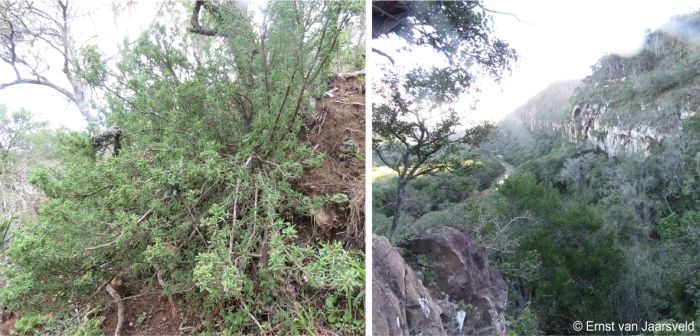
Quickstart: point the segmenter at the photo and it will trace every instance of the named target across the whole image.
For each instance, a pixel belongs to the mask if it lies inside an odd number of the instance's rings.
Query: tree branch
[[[67,0],[56,0],[46,4],[47,8],[41,7],[36,7],[33,2],[20,2],[14,5],[10,2],[0,15],[5,30],[2,34],[2,60],[14,69],[16,80],[0,84],[0,89],[20,84],[29,84],[42,85],[53,89],[66,97],[74,103],[86,121],[90,122],[95,120],[86,98],[86,85],[71,67],[71,60],[78,56],[74,47],[74,40],[70,30],[70,25],[75,16]],[[46,77],[54,59],[58,61],[55,56],[60,56],[61,61],[55,62],[62,67],[62,71],[70,86],[66,87],[59,85],[60,81],[51,80]]]
[[[379,54],[379,55],[384,57],[388,59],[393,66],[395,63],[394,59],[392,57],[380,50],[375,48],[372,48],[372,52]]]
[[[495,14],[504,15],[510,16],[514,18],[518,21],[529,25],[533,25],[534,24],[523,20],[522,20],[516,15],[512,13],[507,12],[503,12],[486,8],[479,2],[481,1],[469,1],[475,3],[476,3],[478,7],[482,9],[483,11]]]
[[[114,244],[118,241],[118,237],[116,240],[111,241],[107,243],[101,244],[96,246],[88,247],[85,248],[85,251],[91,251],[96,250],[102,248],[108,247]]]
[[[19,78],[11,82],[4,83],[0,83],[0,90],[12,86],[22,84],[33,84],[46,86],[51,88],[59,92],[64,95],[69,99],[74,100],[75,98],[74,94],[63,88],[53,83],[37,79]]]
[[[375,148],[374,150],[378,155],[381,161],[386,165],[393,170],[396,170],[398,173],[398,165],[388,162],[383,156],[380,149],[379,148]]]
[[[124,305],[120,295],[111,285],[112,284],[107,284],[105,288],[108,293],[113,299],[117,306],[117,324],[115,328],[114,336],[121,336],[121,330],[124,320]]]
[[[200,11],[203,5],[204,7],[207,0],[197,0],[194,7],[190,21],[191,25],[187,30],[193,33],[206,36],[216,36],[217,32],[213,29],[210,29],[202,27],[199,21]],[[212,6],[206,6],[208,10]]]

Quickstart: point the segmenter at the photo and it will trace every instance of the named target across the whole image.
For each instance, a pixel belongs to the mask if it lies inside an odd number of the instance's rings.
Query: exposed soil
[[[16,319],[17,321],[17,316],[13,313],[7,313],[3,312],[1,321],[0,322],[0,336],[8,336],[10,335],[10,331],[14,326]]]
[[[124,323],[122,327],[122,335],[136,335],[140,336],[155,335],[177,335],[184,332],[193,331],[192,329],[185,329],[181,333],[180,328],[181,320],[172,318],[170,307],[167,298],[156,292],[145,292],[141,293],[135,293],[133,296],[124,298]],[[102,325],[102,331],[107,335],[113,335],[117,322],[117,306],[105,293],[105,297],[110,303],[102,313],[106,318]]]
[[[347,248],[363,249],[364,245],[365,161],[364,155],[365,131],[365,100],[364,75],[339,76],[332,80],[327,93],[317,105],[315,113],[305,118],[305,129],[300,137],[310,143],[315,150],[326,154],[324,161],[320,167],[307,170],[304,176],[294,183],[296,189],[307,196],[345,194],[350,198],[349,204],[328,205],[323,209],[313,214],[310,223],[313,227],[312,232],[316,239],[325,240],[341,240]]]

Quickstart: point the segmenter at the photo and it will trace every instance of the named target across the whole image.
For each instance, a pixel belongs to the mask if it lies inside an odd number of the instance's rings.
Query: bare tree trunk
[[[122,327],[124,320],[124,305],[121,297],[117,291],[110,285],[112,284],[107,284],[105,288],[109,294],[114,300],[117,305],[117,323],[114,335],[116,336],[120,336]]]
[[[397,197],[396,202],[394,208],[394,213],[390,230],[389,235],[389,241],[392,241],[392,238],[395,233],[396,229],[397,229],[400,216],[400,212],[403,201],[404,195],[404,191],[406,183],[403,178],[399,177],[398,185],[397,190]]]
[[[93,113],[90,108],[90,104],[88,102],[85,98],[84,94],[84,90],[79,83],[71,83],[76,93],[69,98],[76,106],[83,117],[89,124],[91,124],[97,121],[97,117]],[[78,80],[73,78],[72,80],[77,82]]]
[[[52,89],[67,97],[70,101],[74,103],[85,120],[90,124],[94,123],[97,119],[95,114],[91,111],[88,94],[89,87],[80,76],[76,73],[71,64],[80,55],[71,28],[72,23],[77,15],[67,0],[58,0],[39,4],[29,1],[10,2],[0,6],[0,21],[4,25],[1,34],[3,38],[0,42],[0,61],[10,66],[14,73],[16,79],[0,84],[0,90],[12,86],[23,84],[41,85]],[[62,71],[65,78],[52,78],[47,70],[51,67],[57,66],[59,58],[62,62]],[[48,62],[44,68],[35,64],[37,60],[44,60]],[[63,84],[64,80],[68,82],[69,86]]]

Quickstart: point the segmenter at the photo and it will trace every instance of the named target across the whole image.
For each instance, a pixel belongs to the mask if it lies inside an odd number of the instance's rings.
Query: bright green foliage
[[[522,310],[514,321],[513,321],[511,330],[508,333],[509,336],[524,336],[533,335],[537,334],[537,318],[529,305]]]
[[[76,133],[65,136],[60,169],[37,168],[30,181],[47,196],[37,218],[18,233],[6,254],[17,270],[8,274],[11,286],[1,292],[3,302],[19,310],[61,310],[90,298],[103,282],[118,274],[134,282],[150,282],[158,272],[164,281],[163,294],[180,296],[194,312],[202,312],[211,331],[226,329],[237,334],[269,330],[292,331],[295,319],[326,297],[337,297],[336,305],[348,310],[352,318],[344,319],[339,327],[357,328],[363,325],[362,311],[364,274],[357,269],[363,264],[363,254],[346,252],[339,244],[298,246],[300,240],[292,218],[309,214],[312,199],[296,192],[290,182],[301,175],[305,167],[317,166],[322,156],[298,139],[302,114],[310,112],[309,99],[321,94],[344,27],[359,13],[352,2],[272,2],[264,9],[264,22],[259,26],[253,24],[252,15],[233,5],[223,7],[218,37],[200,36],[156,23],[133,44],[125,45],[115,82],[119,84],[110,89],[108,123],[119,125],[124,136],[119,156],[97,156],[86,133]],[[85,76],[100,81],[100,66],[89,62]],[[88,48],[83,56],[90,62],[98,62],[100,57]],[[43,302],[46,294],[56,297],[50,305]]]
[[[697,237],[696,237],[700,232],[700,213],[695,211],[687,211],[681,215],[673,213],[659,221],[657,230],[662,240],[671,240],[685,244],[691,244]]]
[[[42,315],[27,315],[21,317],[15,321],[14,328],[20,335],[26,335],[33,329],[49,321],[49,317]]]
[[[82,48],[79,53],[80,59],[72,59],[73,70],[76,74],[85,80],[90,86],[98,86],[104,83],[107,78],[107,68],[97,47],[93,45],[89,45]]]
[[[88,319],[83,322],[71,326],[65,330],[64,329],[63,335],[68,336],[70,335],[75,336],[100,336],[105,334],[101,331],[101,326],[104,321],[104,317],[96,317]]]
[[[364,276],[364,264],[358,261],[358,258],[352,256],[343,251],[339,243],[335,243],[331,245],[325,245],[317,252],[322,256],[314,262],[309,264],[304,268],[305,278],[312,287],[334,291],[336,293],[325,298],[325,315],[328,322],[333,328],[346,328],[348,333],[363,333],[364,310],[363,303],[364,291],[357,293],[355,289],[363,286]]]
[[[364,265],[357,262],[357,259],[346,252],[338,242],[328,245],[322,245],[318,251],[320,257],[313,262],[306,265],[304,269],[307,280],[311,286],[319,288],[331,288],[339,291],[343,293],[349,298],[352,294],[354,289],[362,285],[361,281],[364,277]]]

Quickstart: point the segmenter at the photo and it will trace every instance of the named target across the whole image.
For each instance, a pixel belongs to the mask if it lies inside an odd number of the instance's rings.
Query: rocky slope
[[[373,335],[505,335],[508,328],[505,313],[507,298],[507,286],[499,272],[488,265],[488,258],[484,248],[475,242],[469,234],[448,226],[435,226],[420,232],[403,249],[413,267],[409,266],[387,239],[378,235],[373,237]]]
[[[604,151],[610,156],[616,156],[635,153],[647,156],[668,137],[678,133],[683,120],[700,110],[700,99],[697,94],[700,81],[700,47],[687,32],[700,30],[700,12],[673,18],[658,31],[648,33],[643,47],[638,54],[626,58],[614,55],[604,56],[593,68],[593,73],[585,79],[573,94],[568,136],[569,140],[575,142],[587,142]]]
[[[663,143],[665,139],[678,133],[682,126],[683,121],[700,110],[700,46],[690,33],[700,31],[700,12],[673,18],[658,31],[648,33],[644,45],[637,54],[630,57],[607,55],[601,58],[592,68],[592,73],[576,85],[571,82],[554,83],[505,118],[499,125],[511,142],[525,143],[534,142],[535,133],[555,132],[561,134],[564,140],[582,144],[588,144],[605,152],[610,156],[637,154],[647,156]]]
[[[373,252],[373,278],[372,282],[373,298],[373,334],[378,336],[383,335],[446,335],[440,317],[442,312],[423,285],[417,278],[411,267],[407,265],[401,256],[385,237],[374,235],[372,244]]]

